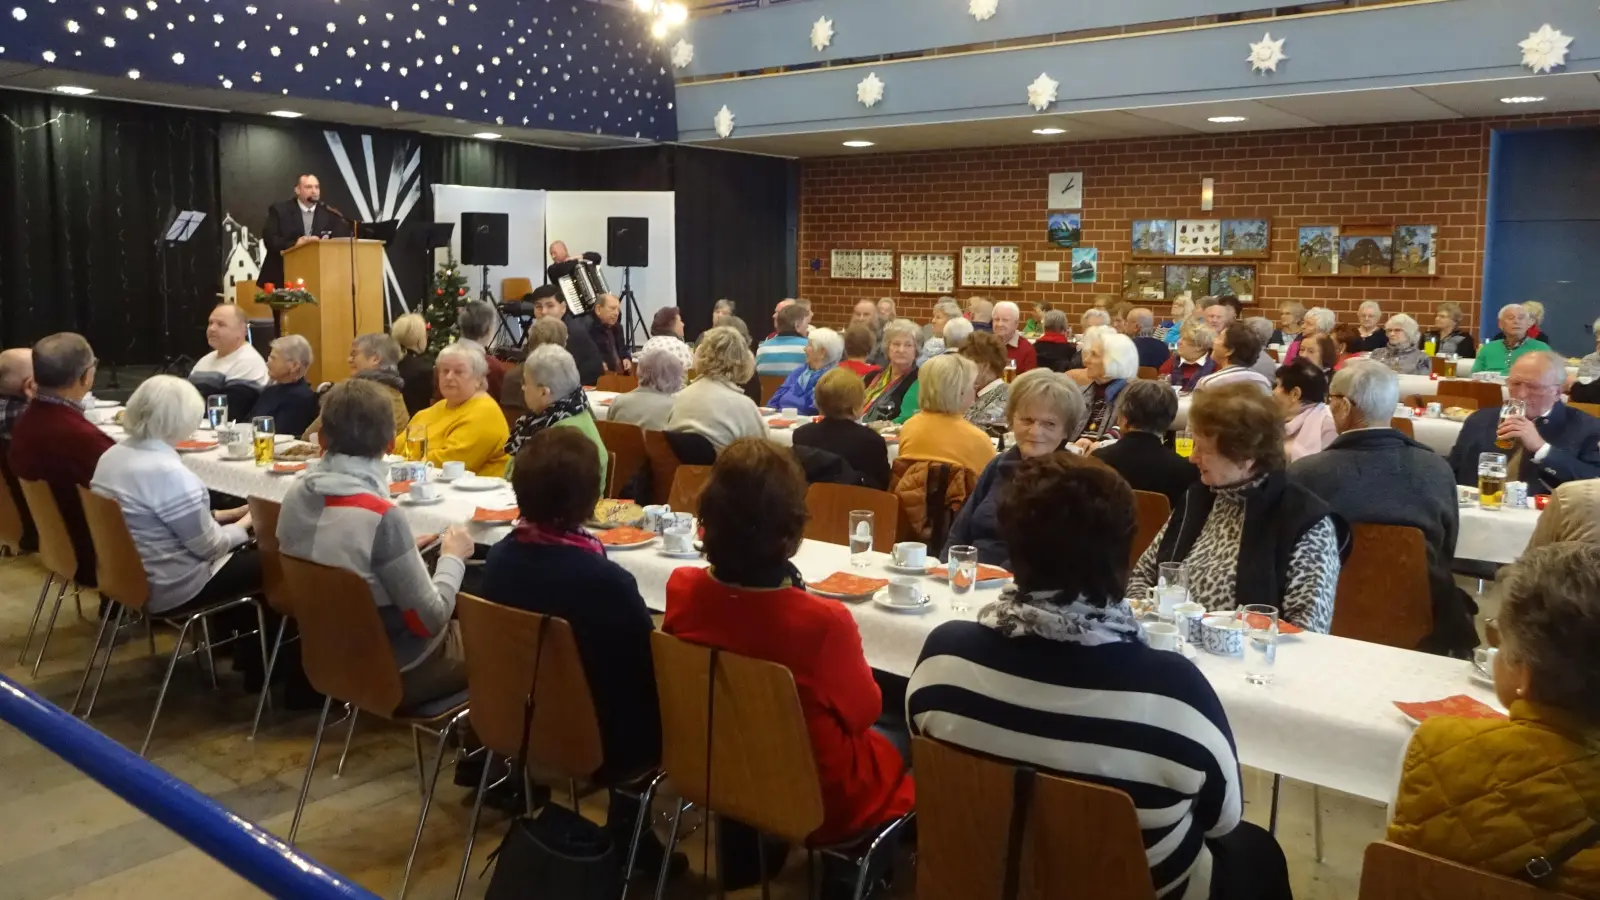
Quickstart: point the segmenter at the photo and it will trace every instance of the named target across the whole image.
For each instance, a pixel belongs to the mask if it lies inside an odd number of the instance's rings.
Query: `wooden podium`
[[[314,386],[324,381],[339,381],[349,376],[347,360],[350,345],[355,335],[384,332],[384,241],[364,239],[332,238],[308,243],[283,252],[285,285],[293,285],[303,279],[305,288],[317,299],[317,305],[297,306],[282,316],[282,334],[299,334],[309,340],[315,357],[306,379]],[[352,276],[355,284],[354,307],[352,311]]]

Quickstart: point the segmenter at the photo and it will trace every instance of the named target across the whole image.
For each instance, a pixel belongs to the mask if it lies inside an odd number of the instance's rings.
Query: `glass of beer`
[[[1449,353],[1445,355],[1445,375],[1448,379],[1457,377],[1459,355],[1455,353]]]
[[[272,416],[259,416],[252,420],[254,435],[253,441],[255,461],[258,466],[270,465],[273,461],[275,441],[275,422]]]
[[[426,460],[427,454],[427,431],[425,426],[409,425],[406,432],[406,439],[403,451],[404,460],[414,462],[421,462]]]
[[[1193,451],[1194,441],[1192,432],[1185,428],[1177,434],[1174,445],[1175,452],[1181,457],[1189,459]]]
[[[1526,405],[1524,401],[1514,398],[1507,398],[1501,408],[1499,417],[1501,422],[1512,417],[1526,416]],[[1496,445],[1500,450],[1509,451],[1514,449],[1516,445],[1516,439],[1511,437],[1503,437],[1497,436]]]
[[[1003,381],[1007,384],[1012,383],[1018,373],[1017,365],[1015,360],[1009,360],[1002,374]]]
[[[1497,511],[1502,508],[1507,474],[1505,454],[1486,452],[1479,455],[1478,471],[1479,505],[1482,510]]]

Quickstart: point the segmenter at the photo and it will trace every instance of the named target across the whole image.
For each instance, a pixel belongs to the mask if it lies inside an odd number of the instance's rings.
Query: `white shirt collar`
[[[315,211],[316,204],[307,205],[296,200],[297,204],[303,213],[310,213]]]

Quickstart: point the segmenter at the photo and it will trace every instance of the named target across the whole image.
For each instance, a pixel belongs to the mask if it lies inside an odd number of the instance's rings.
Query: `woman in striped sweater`
[[[1205,677],[1181,655],[1151,649],[1124,598],[1129,550],[1135,530],[1132,490],[1114,471],[1095,460],[1058,453],[1025,461],[1002,494],[997,519],[1010,551],[1017,584],[979,612],[977,622],[948,622],[931,632],[908,685],[907,718],[916,733],[982,754],[1113,787],[1128,794],[1137,808],[1157,897],[1175,900],[1273,900],[1291,897],[1283,854],[1265,830],[1241,822],[1242,800],[1234,741],[1220,703]]]

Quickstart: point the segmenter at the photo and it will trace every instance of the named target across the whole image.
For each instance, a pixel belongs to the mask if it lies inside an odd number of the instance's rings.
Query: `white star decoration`
[[[1556,68],[1564,65],[1571,39],[1546,23],[1538,30],[1529,34],[1528,38],[1518,43],[1522,51],[1522,63],[1536,73],[1547,73]]]
[[[884,93],[884,84],[875,73],[871,73],[857,85],[857,97],[858,101],[869,108],[881,101]]]
[[[1282,49],[1286,39],[1273,40],[1269,31],[1260,42],[1250,44],[1251,53],[1247,59],[1251,64],[1254,71],[1267,72],[1275,72],[1277,67],[1278,63],[1288,58]]]
[[[825,17],[821,17],[812,26],[810,37],[811,44],[816,51],[820,52],[830,45],[834,35],[833,21]]]
[[[694,46],[681,38],[671,49],[671,63],[678,68],[684,68],[692,62],[694,55]]]
[[[994,16],[997,10],[998,0],[969,0],[968,6],[970,14],[978,21],[984,21]]]
[[[1041,73],[1035,81],[1028,86],[1027,91],[1029,104],[1038,111],[1043,111],[1053,102],[1057,99],[1057,90],[1060,82],[1050,78],[1046,73]]]
[[[714,118],[715,130],[719,137],[726,138],[730,136],[734,128],[734,113],[724,104]]]

